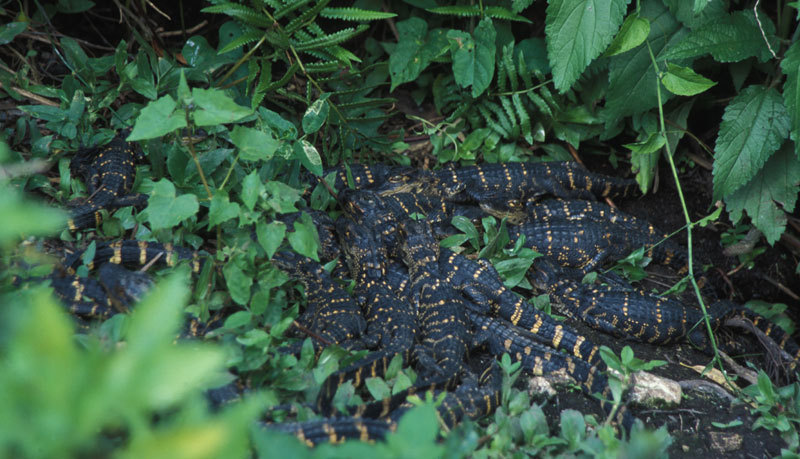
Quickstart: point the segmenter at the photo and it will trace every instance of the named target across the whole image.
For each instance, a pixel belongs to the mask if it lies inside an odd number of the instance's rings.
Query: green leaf
[[[176,191],[174,185],[168,179],[163,179],[157,182],[154,182],[152,191],[149,198],[147,207],[143,212],[150,223],[153,230],[171,228],[175,226],[184,220],[196,214],[199,208],[199,204],[195,195],[191,194],[176,196]]]
[[[284,238],[286,231],[286,226],[283,222],[277,221],[266,223],[260,220],[256,223],[256,234],[258,242],[267,254],[268,258],[271,258],[277,250]]]
[[[448,50],[449,46],[444,30],[436,29],[428,32],[427,23],[421,18],[413,17],[404,21],[398,22],[397,26],[399,39],[394,51],[390,54],[389,63],[389,70],[391,78],[391,91],[401,84],[415,80],[430,63],[434,59],[440,56]]]
[[[717,62],[737,62],[753,56],[764,62],[770,59],[771,55],[753,14],[752,10],[736,12],[705,24],[691,31],[686,38],[668,49],[662,58],[670,60],[692,58],[710,53]],[[764,28],[764,32],[774,48],[778,45],[775,36],[775,27],[770,18],[762,13],[758,14]]]
[[[244,272],[245,261],[242,255],[238,255],[229,260],[223,268],[223,275],[225,279],[227,287],[232,299],[239,305],[245,305],[249,302],[251,291],[251,287],[253,283],[253,277]]]
[[[309,142],[305,140],[301,140],[294,143],[293,151],[296,158],[300,160],[304,167],[316,175],[321,176],[323,171],[322,168],[322,160],[316,148]]]
[[[9,43],[20,33],[24,31],[27,27],[28,23],[26,22],[10,22],[0,27],[0,45],[3,45]]]
[[[800,144],[800,42],[794,42],[786,52],[781,63],[782,72],[787,76],[783,86],[783,99],[791,120],[791,139],[795,142],[797,155],[800,157],[800,148],[796,147]]]
[[[793,213],[800,188],[800,160],[793,154],[791,142],[785,142],[782,148],[772,155],[763,167],[750,182],[724,198],[732,221],[736,223],[741,219],[742,211],[746,211],[757,228],[763,233],[770,244],[774,244],[785,230],[787,220],[786,213]],[[779,208],[777,204],[782,204],[783,210]]]
[[[629,0],[551,0],[546,11],[545,30],[549,62],[552,68],[554,86],[562,93],[570,88],[589,64],[602,53],[609,44],[622,23]]]
[[[639,17],[635,12],[626,18],[621,27],[618,33],[606,50],[604,56],[611,56],[621,54],[638,46],[644,42],[650,32],[650,23],[647,19]]]
[[[436,444],[436,438],[439,432],[438,416],[434,407],[430,402],[420,406],[416,406],[403,415],[398,424],[397,430],[394,434],[390,434],[387,439],[387,445],[396,453],[386,457],[444,457],[444,446]]]
[[[780,147],[789,134],[790,120],[780,96],[776,90],[758,85],[753,85],[746,88],[729,103],[725,110],[715,146],[715,159],[713,169],[713,195],[715,200],[729,195],[750,181],[762,167],[770,156]]]
[[[223,191],[217,189],[210,203],[209,214],[209,229],[221,223],[229,220],[238,217],[240,208],[238,203],[231,203],[227,194]]]
[[[609,85],[605,107],[602,113],[609,123],[622,117],[647,111],[656,106],[658,102],[656,91],[657,76],[653,69],[647,47],[638,47],[625,54],[609,57]],[[660,0],[642,0],[641,16],[648,19],[652,25],[648,41],[658,61],[662,50],[680,42],[688,31],[679,24]],[[672,94],[662,91],[662,103]]]
[[[570,409],[566,409],[561,412],[560,421],[561,433],[561,437],[567,441],[570,449],[576,449],[585,435],[586,428],[582,413],[576,410]]]
[[[453,72],[457,83],[464,88],[472,86],[472,97],[476,98],[488,88],[494,74],[496,45],[495,46],[496,32],[490,19],[482,19],[474,31],[475,39],[465,31],[453,30],[448,32],[447,37],[450,43],[450,49],[453,62]]]
[[[150,102],[142,109],[140,114],[135,123],[133,130],[126,140],[129,141],[144,140],[161,137],[177,129],[183,128],[187,126],[185,116],[180,112],[174,112],[177,104],[171,96],[167,95],[154,101]]]
[[[242,187],[241,196],[243,204],[251,211],[252,211],[259,197],[265,190],[264,184],[256,171],[253,171],[242,180]]]
[[[8,245],[24,237],[38,235],[46,235],[54,233],[65,226],[67,215],[56,209],[25,200],[16,187],[3,180],[0,184],[0,219],[4,222],[0,227],[0,248]],[[5,145],[1,140],[0,147]]]
[[[327,119],[330,107],[327,100],[330,96],[330,93],[323,93],[315,102],[310,105],[303,116],[302,123],[303,131],[307,134],[311,134],[318,131]]]
[[[260,130],[237,125],[233,129],[230,134],[231,140],[239,150],[240,156],[243,160],[254,161],[265,161],[271,158],[281,143],[273,137],[271,133],[267,133]]]
[[[319,239],[317,230],[310,217],[307,213],[303,212],[301,218],[295,221],[294,226],[294,231],[289,233],[287,237],[292,248],[298,253],[319,262],[317,251],[319,244]]]
[[[370,377],[365,379],[365,384],[373,399],[378,400],[382,400],[391,396],[391,391],[385,381],[381,378],[374,377]]]
[[[668,62],[667,70],[662,76],[661,81],[668,90],[674,94],[684,96],[692,96],[701,93],[714,86],[716,83],[694,72],[691,68],[678,66]]]
[[[295,212],[298,210],[294,205],[300,198],[302,192],[279,181],[270,181],[263,184],[268,195],[266,199],[266,204],[271,208],[280,213],[286,213]]]
[[[198,126],[214,126],[219,124],[232,123],[253,113],[250,108],[241,106],[237,104],[227,95],[222,91],[217,89],[213,89],[192,88],[192,95],[194,102],[199,109],[195,109],[192,113],[192,117]]]

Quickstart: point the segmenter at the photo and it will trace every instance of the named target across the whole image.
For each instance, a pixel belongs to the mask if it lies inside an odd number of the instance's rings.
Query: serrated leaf
[[[743,186],[755,176],[769,158],[780,146],[788,136],[790,125],[790,120],[780,96],[776,90],[758,85],[753,85],[746,88],[729,103],[724,112],[715,148],[715,159],[713,169],[713,191],[714,201],[727,196]]]
[[[647,111],[656,106],[658,102],[656,91],[657,75],[653,70],[651,61],[647,47],[638,47],[622,55],[609,57],[609,85],[603,116],[611,123],[622,117]],[[662,49],[667,49],[682,40],[688,30],[682,27],[659,0],[642,0],[641,5],[641,16],[648,19],[652,25],[648,41],[658,61]],[[662,103],[672,95],[668,92],[662,91]]]
[[[329,19],[336,19],[352,21],[368,21],[388,19],[398,16],[397,14],[377,11],[366,10],[358,8],[348,7],[327,7],[320,11],[320,16]]]
[[[235,103],[233,99],[220,90],[212,88],[213,89],[192,88],[192,94],[193,100],[197,107],[192,113],[192,117],[198,126],[214,126],[219,124],[232,123],[253,113],[250,108],[241,106]]]
[[[570,88],[589,64],[600,55],[613,39],[623,20],[629,0],[554,0],[549,2],[546,12],[546,25],[545,30],[549,62],[552,69],[554,85],[562,93]]]
[[[632,151],[631,159],[632,169],[636,174],[636,180],[640,187],[643,193],[647,192],[651,187],[655,174],[659,157],[656,153],[665,145],[666,141],[665,137],[660,132],[650,134],[645,141],[633,144],[623,145]]]
[[[229,220],[238,217],[240,208],[238,203],[230,202],[229,197],[222,191],[217,191],[214,195],[210,203],[209,212],[209,228],[213,227],[221,223]]]
[[[667,63],[667,70],[663,75],[661,81],[668,90],[674,94],[684,96],[692,96],[701,93],[714,86],[717,83],[694,72],[691,68],[679,66],[671,63]]]
[[[783,100],[791,120],[790,135],[796,146],[795,150],[800,158],[800,148],[796,147],[800,144],[800,42],[794,42],[786,52],[781,63],[782,72],[786,75],[786,80],[783,87]]]
[[[476,98],[488,88],[494,74],[496,45],[495,46],[496,32],[490,19],[482,19],[476,28],[473,36],[463,31],[453,30],[448,32],[447,37],[450,43],[450,50],[453,62],[453,70],[456,81],[463,89],[472,85],[472,97]]]
[[[307,134],[311,134],[318,131],[327,119],[330,107],[327,101],[330,96],[330,93],[323,93],[316,101],[309,106],[304,115],[302,121],[303,131]]]
[[[644,42],[650,32],[650,22],[646,19],[634,13],[628,16],[625,20],[616,36],[606,50],[604,56],[611,56],[621,54],[638,46]]]
[[[670,60],[692,58],[707,54],[711,54],[717,62],[736,62],[754,56],[763,62],[771,58],[769,50],[751,10],[735,12],[729,15],[707,23],[691,31],[686,38],[668,49],[662,58]],[[775,35],[775,28],[770,18],[762,13],[759,17],[767,37],[772,43],[773,49],[776,45]]]
[[[264,184],[256,171],[253,171],[245,177],[242,181],[241,200],[249,210],[252,211],[259,197],[265,190]]]
[[[197,197],[191,194],[176,196],[176,191],[174,185],[168,179],[163,179],[153,184],[153,189],[148,200],[148,205],[144,212],[153,230],[168,228],[174,227],[182,221],[196,214],[199,208]]]
[[[260,130],[237,125],[233,129],[230,134],[231,140],[239,150],[241,159],[251,161],[264,161],[270,159],[281,144],[271,134]]]
[[[480,16],[481,12],[477,5],[453,5],[451,6],[445,6],[432,8],[428,8],[427,11],[436,14],[449,15],[467,17]]]
[[[177,104],[171,96],[167,95],[154,101],[150,102],[142,109],[140,114],[136,121],[133,130],[126,140],[130,141],[143,140],[161,137],[177,129],[183,128],[187,126],[185,118],[182,113],[174,113]]]
[[[785,230],[787,220],[786,213],[793,213],[800,188],[800,160],[793,154],[791,142],[786,142],[781,149],[771,156],[764,166],[750,182],[725,198],[726,205],[733,222],[737,223],[741,218],[742,212],[746,211],[757,228],[763,233],[770,244],[774,244]],[[778,207],[776,203],[782,204],[783,210]]]

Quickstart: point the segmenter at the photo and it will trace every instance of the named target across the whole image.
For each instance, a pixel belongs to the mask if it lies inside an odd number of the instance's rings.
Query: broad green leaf
[[[210,203],[209,214],[209,229],[221,223],[229,220],[238,217],[240,208],[238,203],[234,202],[230,202],[228,195],[224,191],[217,190],[214,195]]]
[[[790,120],[779,93],[774,89],[756,85],[747,87],[729,103],[725,110],[715,146],[715,158],[713,170],[713,195],[715,201],[729,195],[750,181],[762,167],[770,156],[780,147],[789,134]]]
[[[323,93],[315,102],[310,105],[303,116],[302,123],[303,131],[307,134],[311,134],[318,131],[327,119],[330,107],[327,101],[330,96],[330,93]]]
[[[58,3],[57,8],[59,12],[67,13],[71,14],[80,13],[86,11],[90,9],[94,6],[94,2],[87,0],[59,0]]]
[[[289,233],[287,237],[292,248],[298,253],[319,262],[317,251],[319,245],[319,239],[317,230],[310,217],[307,213],[303,212],[301,217],[294,222],[294,231]]]
[[[322,160],[316,148],[309,142],[305,140],[301,140],[294,143],[293,151],[294,151],[295,158],[300,160],[304,167],[316,175],[321,176],[323,171],[322,168]]]
[[[161,137],[177,129],[183,128],[187,126],[185,116],[180,112],[174,112],[177,104],[169,94],[154,101],[150,102],[142,109],[140,114],[135,123],[133,130],[126,140],[130,141],[143,140]]]
[[[251,161],[267,160],[271,158],[280,144],[270,133],[266,133],[260,130],[237,125],[231,132],[231,140],[239,150],[241,159]]]
[[[376,400],[382,400],[391,396],[391,391],[387,384],[382,378],[371,377],[365,379],[365,384],[371,396]]]
[[[711,54],[717,62],[737,62],[753,56],[764,62],[770,59],[771,55],[754,16],[752,10],[735,12],[717,19],[692,30],[684,40],[667,50],[663,58],[668,60],[691,58]],[[760,12],[759,16],[766,35],[774,49],[777,45],[774,25],[769,17]]]
[[[430,63],[434,59],[440,56],[450,48],[443,29],[436,29],[428,32],[427,23],[421,18],[413,17],[397,23],[399,40],[395,49],[391,54],[389,60],[389,71],[391,78],[391,91],[401,84],[415,80],[419,75]]]
[[[26,22],[11,22],[4,25],[0,26],[0,45],[3,45],[9,43],[20,33],[24,31],[27,27],[28,23]]]
[[[656,106],[658,101],[656,92],[657,76],[653,68],[647,47],[643,46],[634,49],[625,54],[609,57],[609,85],[605,107],[602,113],[607,122],[612,122],[620,118],[637,113],[645,112]],[[660,0],[641,0],[641,17],[649,19],[651,26],[648,41],[658,61],[660,53],[682,40],[688,31],[679,24]],[[662,90],[662,102],[666,101],[672,94]]]
[[[199,204],[195,195],[191,194],[176,196],[176,191],[174,186],[168,179],[163,179],[153,184],[153,189],[148,200],[148,205],[144,212],[153,230],[168,228],[174,227],[182,221],[196,214],[199,208]]]
[[[279,181],[270,181],[263,184],[267,193],[266,204],[279,213],[288,213],[297,211],[295,204],[300,198],[302,192]]]
[[[771,156],[764,166],[750,182],[725,198],[726,205],[732,221],[736,223],[742,218],[742,211],[746,211],[757,228],[763,233],[770,244],[774,244],[785,230],[787,220],[786,214],[794,211],[800,187],[800,160],[793,154],[791,142],[785,142],[782,148]],[[783,211],[776,205],[781,203]]]
[[[490,19],[482,19],[474,31],[474,38],[468,33],[457,30],[450,30],[447,35],[450,45],[450,49],[453,62],[453,70],[456,81],[463,89],[472,85],[472,97],[476,98],[488,88],[494,74],[496,45],[495,46],[496,32]]]
[[[668,90],[674,94],[684,96],[692,96],[701,93],[714,86],[716,83],[694,72],[691,68],[678,66],[671,63],[667,63],[667,70],[663,75],[661,80],[663,84]]]
[[[214,126],[220,124],[232,123],[252,114],[252,110],[247,107],[241,106],[235,103],[233,99],[220,90],[212,88],[213,89],[192,88],[192,96],[197,108],[192,114],[193,119],[198,126]]]
[[[647,19],[639,17],[639,15],[634,13],[628,16],[623,23],[618,33],[606,50],[604,56],[611,56],[621,54],[642,44],[650,32],[650,23]]]
[[[800,42],[794,42],[786,52],[781,64],[782,72],[787,76],[783,86],[783,99],[791,120],[791,127],[790,131],[791,137],[796,146],[795,150],[800,158],[800,148],[796,147],[800,144]]]
[[[251,287],[253,283],[253,276],[245,273],[244,269],[245,261],[242,255],[237,255],[227,262],[223,268],[223,275],[225,279],[227,287],[232,299],[239,305],[245,305],[249,302],[251,291]]]
[[[545,30],[549,62],[552,68],[554,85],[561,92],[568,90],[591,62],[600,55],[613,39],[623,21],[629,0],[551,0],[546,11]]]
[[[439,430],[438,417],[434,407],[430,402],[423,405],[416,406],[403,415],[398,424],[397,430],[394,434],[390,434],[387,439],[387,446],[396,454],[387,454],[387,457],[444,457],[444,446],[436,444],[436,440]]]
[[[268,223],[259,220],[256,225],[256,234],[258,242],[267,254],[268,258],[271,258],[277,250],[284,238],[286,231],[286,226],[283,222],[275,221]]]
[[[264,184],[256,171],[253,171],[242,180],[242,186],[241,197],[242,201],[249,210],[252,211],[259,197],[265,190]]]
[[[717,21],[724,21],[729,14],[727,0],[696,0],[694,6],[691,2],[684,0],[663,0],[663,2],[669,9],[676,19],[691,30],[694,30],[708,23]],[[703,4],[704,7],[699,11],[695,8],[698,2]]]

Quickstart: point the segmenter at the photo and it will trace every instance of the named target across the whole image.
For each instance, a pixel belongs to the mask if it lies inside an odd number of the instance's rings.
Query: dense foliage
[[[318,236],[307,214],[288,226],[274,217],[308,208],[335,211],[335,201],[322,185],[303,195],[310,174],[321,176],[324,168],[344,163],[373,161],[422,164],[523,161],[539,158],[569,160],[574,150],[634,173],[643,193],[654,189],[660,168],[677,179],[676,167],[692,168],[697,158],[713,164],[713,195],[725,208],[739,238],[753,226],[773,245],[785,231],[800,187],[800,49],[797,2],[728,2],[720,0],[508,0],[446,3],[434,0],[332,2],[280,0],[209,1],[199,14],[180,2],[169,13],[214,24],[195,34],[164,34],[147,18],[169,16],[146,1],[97,5],[87,0],[0,2],[0,42],[14,63],[0,66],[0,100],[22,112],[5,116],[0,153],[0,293],[0,393],[7,402],[0,415],[0,451],[11,456],[102,455],[193,457],[257,453],[299,456],[438,456],[582,453],[609,456],[663,454],[670,441],[666,431],[636,428],[625,441],[592,416],[564,410],[557,425],[513,383],[520,371],[505,360],[504,404],[489,421],[463,424],[438,443],[434,401],[419,401],[386,444],[305,449],[298,441],[262,430],[255,422],[273,404],[312,400],[324,378],[354,357],[334,347],[315,357],[309,341],[298,358],[277,351],[304,302],[295,283],[268,261],[281,246],[317,260]],[[213,262],[191,281],[187,272],[170,273],[131,315],[117,315],[79,338],[44,287],[18,291],[11,278],[32,265],[35,274],[45,275],[54,261],[43,257],[44,236],[85,246],[97,238],[131,238],[173,243],[209,252]],[[86,185],[70,176],[69,158],[80,146],[102,144],[122,128],[133,128],[129,138],[142,144],[148,160],[139,170],[134,190],[149,195],[147,206],[138,212],[128,206],[107,217],[97,232],[69,233],[57,206],[85,193]],[[522,248],[505,249],[503,222],[488,220],[480,231],[467,221],[453,222],[462,232],[442,244],[477,252],[493,261],[510,286],[531,289],[523,275],[536,255]],[[778,391],[761,379],[752,391],[764,420],[761,427],[778,429],[797,450],[797,388]],[[69,21],[112,21],[104,16],[124,18],[125,39],[97,46],[71,35]],[[254,393],[216,413],[206,407],[200,391],[230,382],[234,374],[247,381]],[[202,343],[173,343],[182,310],[204,321],[225,319]],[[367,384],[376,399],[408,386],[414,372],[398,369],[388,378]],[[687,120],[698,113],[718,128],[714,145],[706,145],[687,129]],[[698,155],[684,154],[684,136],[702,149]],[[33,202],[23,192],[50,199],[52,206]],[[622,370],[634,360],[630,354],[616,365]],[[174,15],[167,27],[184,29]],[[352,391],[340,403],[359,399]],[[598,426],[587,436],[586,423]]]

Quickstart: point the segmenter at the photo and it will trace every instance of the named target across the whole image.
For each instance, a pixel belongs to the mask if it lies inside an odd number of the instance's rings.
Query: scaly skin
[[[73,174],[83,175],[86,181],[89,198],[86,203],[73,209],[71,218],[67,221],[70,232],[93,226],[97,226],[101,223],[102,217],[100,210],[104,209],[109,211],[125,205],[140,205],[146,203],[146,196],[125,196],[129,193],[135,179],[135,165],[142,157],[135,147],[123,139],[129,133],[125,131],[105,146],[99,149],[86,150],[79,153],[70,164],[70,168]]]

